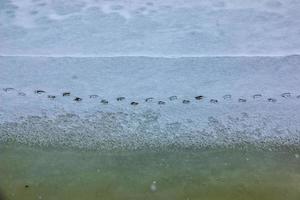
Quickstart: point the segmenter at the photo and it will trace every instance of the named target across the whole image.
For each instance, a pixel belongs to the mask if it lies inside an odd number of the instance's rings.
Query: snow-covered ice
[[[260,147],[273,146],[286,146],[293,147],[300,144],[300,89],[300,55],[300,0],[294,0],[156,0],[142,1],[134,0],[0,0],[0,142],[14,141],[27,144],[66,146],[95,149],[120,148],[167,147],[171,146],[190,147],[227,146],[252,144]]]
[[[98,55],[102,56],[121,55],[175,56],[222,55],[286,55],[299,53],[300,43],[299,36],[300,32],[299,19],[300,0],[294,0],[170,0],[151,0],[147,1],[129,0],[75,0],[71,1],[59,0],[0,0],[0,55]]]
[[[169,146],[190,147],[228,146],[246,144],[253,144],[259,147],[288,145],[292,148],[300,143],[300,103],[299,92],[300,56],[274,57],[180,57],[176,58],[150,57],[44,57],[2,56],[0,60],[0,85],[3,89],[0,93],[0,140],[43,145],[66,146],[97,149],[120,148],[134,149],[148,147],[165,147]],[[82,101],[73,101],[78,96]],[[146,103],[146,98],[154,98]],[[107,100],[107,105],[100,101]],[[70,93],[64,97],[62,93]],[[159,100],[166,104],[158,104]],[[131,102],[138,102],[133,106]]]

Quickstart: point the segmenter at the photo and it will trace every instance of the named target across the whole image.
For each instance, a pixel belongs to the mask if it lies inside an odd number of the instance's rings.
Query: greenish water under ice
[[[250,149],[246,150],[232,149],[191,150],[131,151],[115,151],[107,152],[91,151],[65,150],[54,148],[31,147],[19,145],[0,144],[0,185],[1,195],[0,200],[31,200],[35,199],[64,200],[97,200],[101,199],[110,200],[128,199],[133,200],[137,199],[178,200],[279,200],[300,200],[300,163],[299,152],[290,150],[275,151]]]

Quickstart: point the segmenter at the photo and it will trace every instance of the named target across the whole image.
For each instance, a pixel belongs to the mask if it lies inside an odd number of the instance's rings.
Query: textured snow
[[[64,146],[94,149],[163,147],[174,146],[199,148],[212,146],[255,145],[259,147],[276,146],[300,146],[300,90],[300,59],[299,55],[300,43],[300,1],[296,0],[155,0],[144,1],[132,0],[0,0],[0,142],[17,142],[26,144]],[[205,96],[197,101],[196,96]]]
[[[4,56],[0,58],[0,87],[4,89],[0,90],[0,141],[4,142],[15,141],[20,143],[40,145],[67,146],[79,148],[97,149],[126,148],[130,149],[168,147],[193,147],[198,148],[216,146],[229,146],[251,144],[259,147],[278,146],[300,146],[300,93],[299,89],[300,81],[300,56],[276,57],[190,57],[174,58],[140,57],[40,57]],[[200,95],[205,96],[201,101],[194,98]],[[74,101],[74,97],[79,97],[83,100],[79,102]],[[152,102],[145,102],[145,98],[154,98]],[[35,90],[42,90],[46,93],[36,94]],[[71,92],[70,96],[63,96],[63,92]],[[223,95],[231,95],[231,99],[224,99]],[[117,97],[125,97],[124,101],[117,101]],[[56,95],[55,99],[48,98],[48,95]],[[157,101],[165,101],[164,105],[159,105]],[[108,104],[100,103],[103,99],[107,100]],[[217,103],[211,103],[211,99],[219,100]],[[269,102],[269,98],[275,99],[277,102]],[[135,107],[130,102],[139,102]],[[187,104],[182,102],[189,99]]]
[[[0,0],[0,54],[5,55],[103,55],[109,56],[114,55],[181,56],[186,55],[192,56],[203,55],[281,55],[298,54],[300,46],[300,16],[299,12],[300,6],[300,0],[200,0],[166,0],[162,1],[154,0],[145,1],[131,0],[76,0],[72,1],[58,0]]]

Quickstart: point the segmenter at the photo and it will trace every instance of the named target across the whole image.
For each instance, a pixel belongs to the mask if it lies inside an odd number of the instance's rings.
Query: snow
[[[93,149],[164,147],[172,146],[201,148],[215,146],[254,145],[268,149],[269,145],[294,147],[300,144],[300,93],[299,89],[300,61],[300,25],[300,1],[296,0],[153,0],[146,1],[130,0],[76,0],[72,1],[56,0],[0,0],[0,89],[0,142],[14,141],[25,144],[63,146]],[[198,96],[205,96],[200,101],[194,98]],[[36,94],[36,90],[42,90],[46,93]],[[63,92],[70,92],[70,96],[63,96]],[[117,101],[118,97],[126,97],[122,100]],[[144,101],[148,98],[154,98],[149,102]]]
[[[230,146],[240,144],[252,144],[263,148],[266,144],[278,146],[287,145],[291,146],[299,144],[300,140],[300,101],[299,94],[300,56],[257,57],[151,57],[95,57],[1,56],[0,61],[0,87],[13,89],[0,91],[0,141],[16,141],[21,143],[30,144],[62,146],[69,146],[79,148],[98,149],[125,148],[134,149],[148,147],[155,148],[167,146],[192,147],[200,148],[219,145],[224,146]],[[195,96],[204,95],[204,100],[196,100]],[[44,90],[44,94],[35,94],[35,90]],[[144,102],[149,96],[154,98],[152,102]],[[70,92],[71,96],[62,96],[62,92]],[[109,101],[107,105],[101,103],[102,98]],[[74,97],[79,97],[83,100],[79,102],[74,101]],[[224,99],[223,95],[232,95],[231,99]],[[47,95],[55,95],[56,99],[49,99]],[[177,99],[170,101],[169,97],[176,95]],[[124,101],[117,101],[117,97],[125,97]],[[269,102],[268,98],[274,98],[277,102]],[[210,99],[217,99],[218,103],[211,103]],[[135,106],[129,104],[134,101],[140,103]],[[159,105],[157,101],[165,101],[165,105]],[[292,93],[286,97],[280,96],[285,93]],[[98,95],[98,98],[90,98],[89,95]],[[246,99],[246,102],[239,102],[239,98]],[[252,98],[257,94],[262,94],[259,98]],[[184,104],[183,100],[190,100],[189,104]],[[22,96],[18,93],[23,92],[27,96]]]
[[[300,4],[298,0],[200,0],[166,0],[162,1],[156,0],[143,1],[133,0],[76,0],[72,1],[56,0],[0,0],[0,55],[68,55],[79,56],[83,55],[110,56],[120,55],[171,56],[250,55],[283,55],[298,54],[300,46],[299,34],[300,30],[299,22],[300,18],[299,14]]]

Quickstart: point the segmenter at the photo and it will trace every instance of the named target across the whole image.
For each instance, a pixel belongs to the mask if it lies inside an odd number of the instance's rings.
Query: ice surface
[[[271,145],[287,145],[291,146],[299,144],[300,116],[298,109],[300,105],[299,76],[300,57],[284,55],[299,55],[300,41],[299,37],[300,29],[300,2],[296,0],[168,0],[164,1],[154,0],[145,1],[131,0],[76,0],[72,1],[56,0],[0,0],[0,74],[0,141],[13,141],[29,144],[69,146],[84,148],[135,148],[174,146],[187,147],[206,147],[216,145],[226,146],[244,144],[253,144],[261,147]]]
[[[229,146],[251,144],[259,147],[280,146],[299,146],[300,140],[300,92],[298,87],[300,83],[300,56],[276,57],[185,57],[179,58],[143,57],[39,57],[5,56],[0,58],[0,87],[4,89],[0,90],[0,141],[14,141],[27,144],[66,146],[96,149],[127,148],[131,149],[168,147],[172,146],[185,148],[192,147],[198,148],[214,146]],[[103,104],[100,100],[107,100],[109,104]],[[126,97],[118,102],[117,97]],[[153,98],[152,101],[144,102],[148,98]],[[198,96],[204,96],[199,100],[194,98]],[[83,101],[73,101],[77,97]],[[166,104],[157,104],[163,100]],[[136,101],[139,105],[130,105]],[[63,96],[67,91],[71,94]],[[188,104],[182,102],[189,99]],[[212,103],[214,98],[218,103]]]
[[[241,1],[235,0],[166,0],[162,1],[156,0],[143,1],[133,0],[76,0],[72,1],[56,0],[0,0],[0,55],[35,55],[39,54],[46,55],[138,55],[159,56],[174,55],[178,56],[185,55],[277,55],[299,54],[300,45],[299,35],[300,31],[300,0],[245,0]]]

